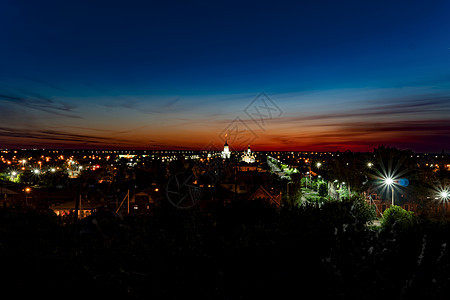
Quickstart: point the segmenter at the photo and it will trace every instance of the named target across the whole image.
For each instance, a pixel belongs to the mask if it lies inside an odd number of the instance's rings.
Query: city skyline
[[[356,1],[346,1],[342,4],[320,1],[313,3],[280,3],[276,5],[265,2],[189,3],[134,3],[125,7],[119,2],[75,3],[6,1],[0,16],[0,25],[5,29],[0,54],[0,143],[5,148],[36,148],[208,149],[211,145],[221,151],[223,135],[238,128],[239,150],[249,141],[255,150],[328,151],[369,151],[381,145],[423,152],[450,151],[450,100],[450,44],[448,38],[450,23],[446,13],[450,7],[444,0],[425,4],[413,0],[407,5],[385,1],[363,4]],[[249,112],[262,92],[278,110],[272,116],[266,108],[263,119],[255,120]]]

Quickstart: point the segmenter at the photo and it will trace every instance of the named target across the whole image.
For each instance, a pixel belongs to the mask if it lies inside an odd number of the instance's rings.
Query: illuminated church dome
[[[248,145],[248,149],[247,150],[242,156],[241,160],[247,163],[253,163],[255,162],[255,158],[254,154],[252,154],[250,147],[250,145]]]
[[[227,141],[227,136],[225,142],[224,146],[224,150],[222,152],[222,158],[226,159],[227,157],[229,160],[231,153],[229,150],[229,147]]]

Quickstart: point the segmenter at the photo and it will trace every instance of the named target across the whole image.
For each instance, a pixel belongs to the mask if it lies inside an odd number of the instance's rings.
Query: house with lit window
[[[130,201],[130,211],[135,212],[145,212],[150,210],[157,205],[157,201],[156,200],[158,196],[159,190],[156,186],[155,186],[143,190],[132,195]]]
[[[369,206],[374,207],[376,211],[377,217],[381,217],[385,210],[392,206],[392,199],[387,199],[378,194],[374,192],[370,193],[366,193],[365,198],[366,198],[366,202]],[[409,200],[403,194],[399,194],[398,197],[394,197],[394,204],[401,207],[407,211],[417,211],[417,203]]]
[[[73,201],[68,201],[61,204],[55,204],[50,206],[50,209],[58,216],[62,217],[72,215],[75,213],[76,207],[76,200],[71,200]],[[78,219],[82,219],[89,216],[99,208],[103,206],[103,203],[81,200],[78,207]]]

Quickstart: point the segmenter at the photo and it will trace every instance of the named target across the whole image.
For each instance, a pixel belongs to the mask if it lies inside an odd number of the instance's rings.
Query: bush
[[[310,184],[310,179],[306,177],[302,177],[300,183],[301,181],[301,186],[307,187],[305,186],[308,186],[309,188]]]
[[[307,201],[314,202],[322,202],[326,199],[325,198],[314,194],[309,194],[311,195],[306,195],[305,197]]]
[[[397,229],[404,230],[410,228],[415,222],[415,217],[413,212],[409,212],[405,210],[399,206],[394,205],[389,208],[383,213],[383,217],[381,222],[381,226],[383,230],[388,230]]]
[[[318,194],[322,197],[326,197],[328,194],[328,186],[326,182],[320,181],[318,183]]]
[[[359,195],[353,195],[348,199],[344,199],[342,202],[343,206],[347,203],[350,207],[349,213],[354,217],[356,221],[362,224],[366,224],[366,223],[375,219],[376,217],[376,213],[374,209],[368,205],[364,199]]]

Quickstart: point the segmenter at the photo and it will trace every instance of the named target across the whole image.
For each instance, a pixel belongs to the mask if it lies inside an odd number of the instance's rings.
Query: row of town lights
[[[389,187],[391,188],[392,194],[392,205],[394,205],[394,188],[395,182],[393,178],[389,177],[388,177],[384,179],[384,183]],[[450,197],[450,191],[446,190],[444,190],[439,192],[439,196],[442,200],[447,201]],[[39,175],[41,171],[37,168],[33,170],[34,174]],[[322,166],[322,162],[318,162],[317,161],[316,166],[318,169]],[[10,173],[13,177],[17,176],[17,173],[18,172],[14,171]],[[368,164],[367,162],[367,167],[371,168],[373,167],[373,163],[369,162]],[[27,161],[23,158],[20,162],[21,162],[24,166]],[[53,173],[56,172],[56,168],[52,168],[49,170]],[[71,160],[69,160],[69,165],[74,164],[75,162]],[[41,169],[41,163],[39,160],[39,166]],[[82,168],[82,166],[79,166],[80,171]],[[62,155],[60,159],[63,159]],[[275,160],[279,161],[281,160],[277,159]]]
[[[32,172],[36,175],[39,175],[41,172],[41,170],[36,168],[31,171]],[[18,174],[18,172],[16,171],[11,171],[10,173],[11,177],[16,177]],[[49,171],[53,173],[57,172],[56,171],[56,168],[50,168]],[[82,166],[79,166],[80,171],[82,168]]]

